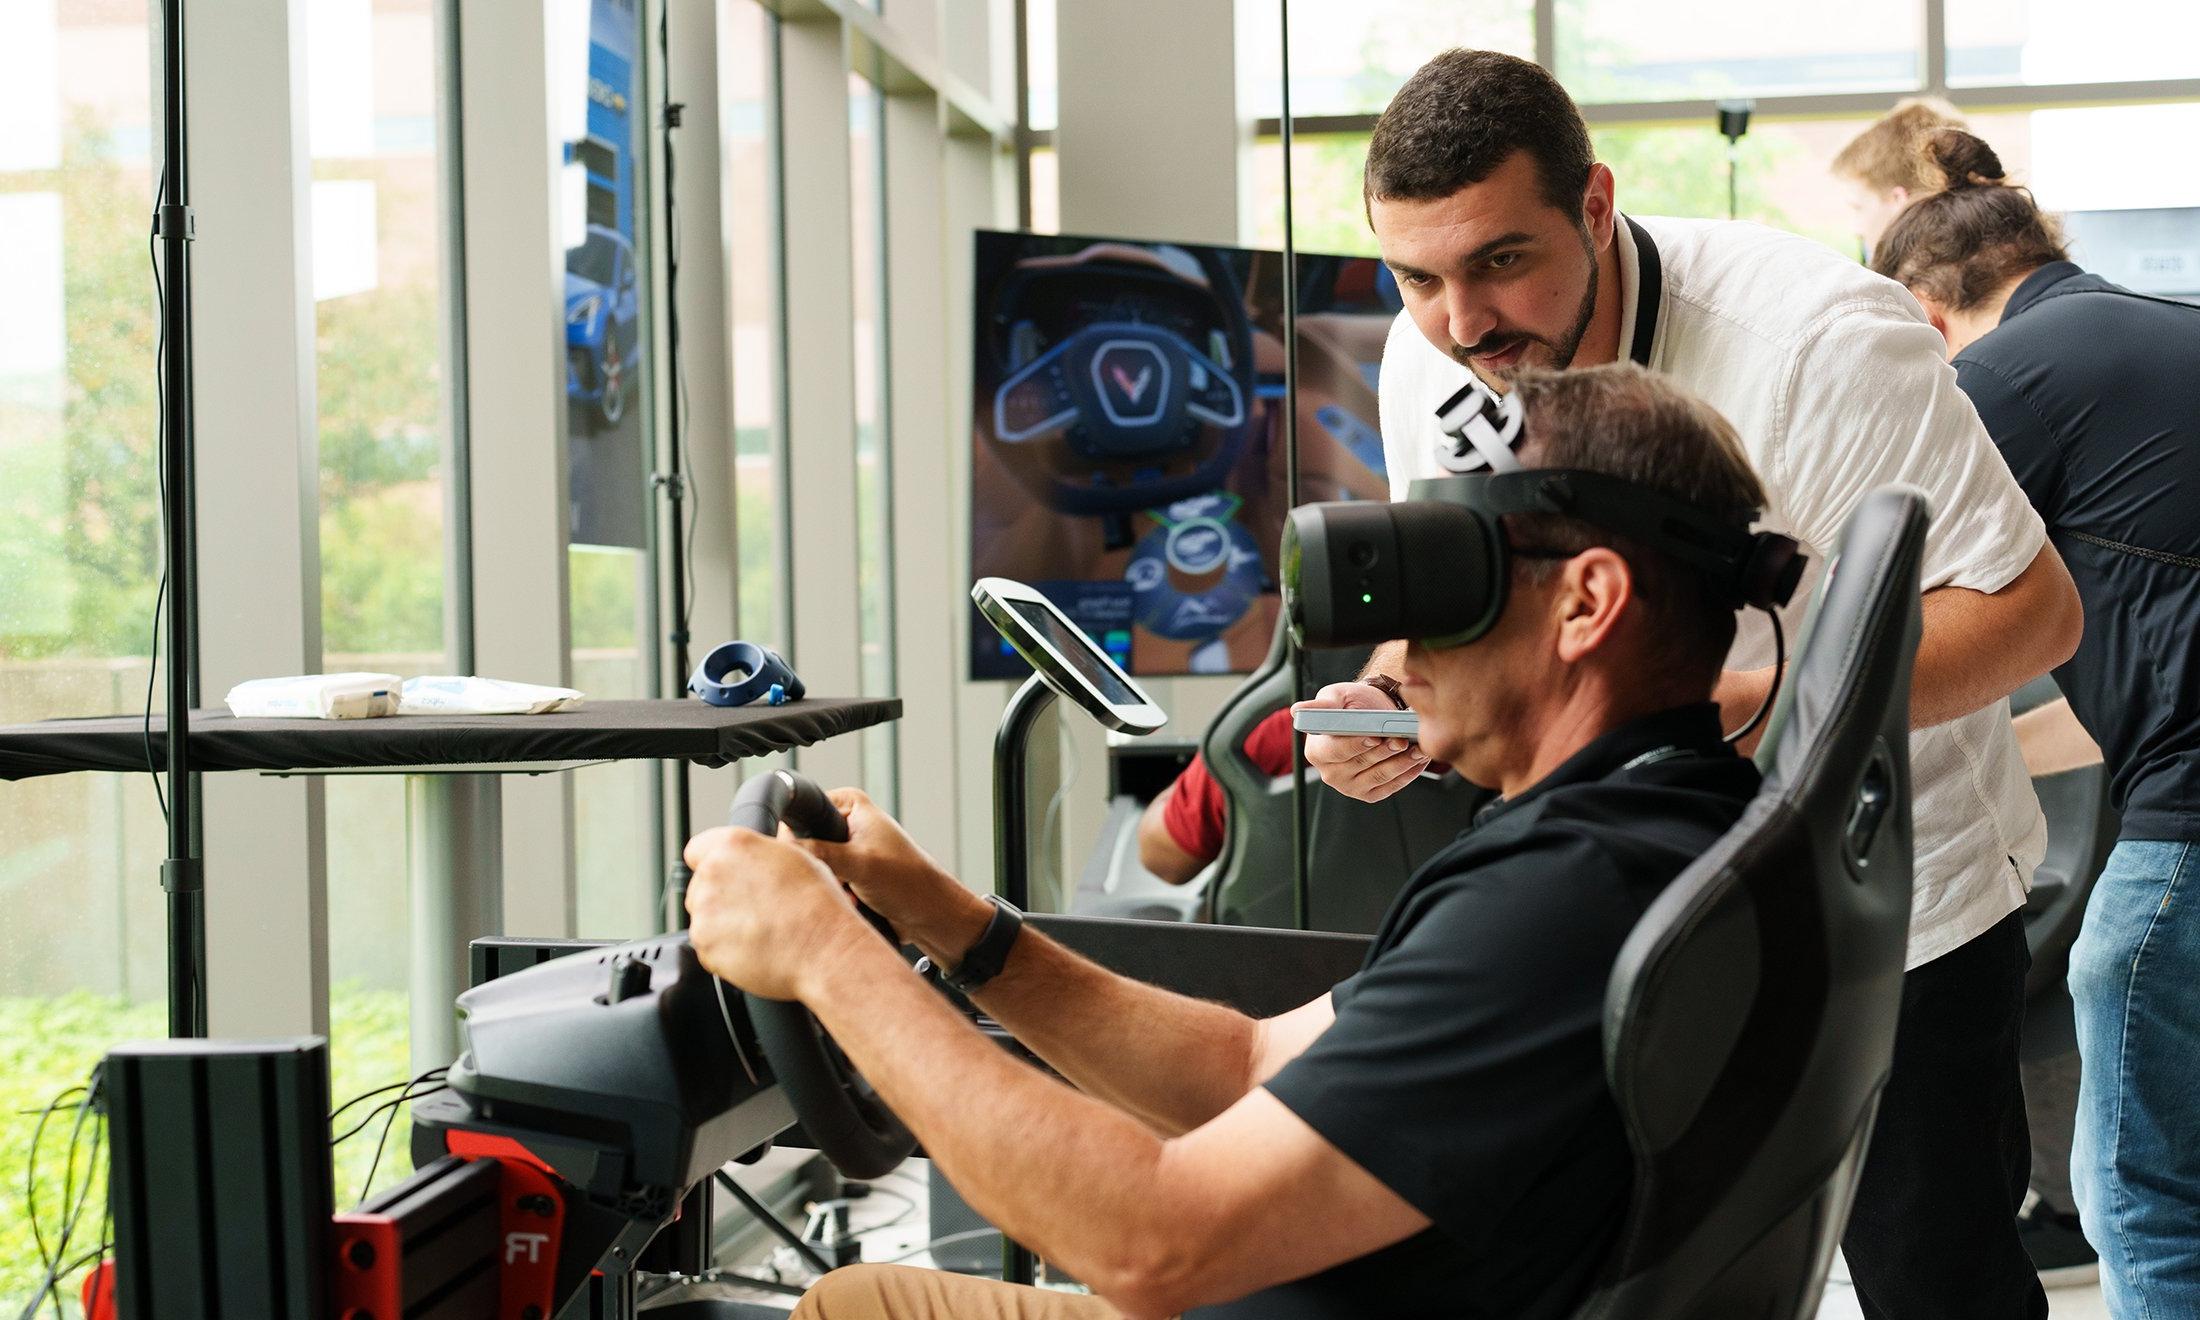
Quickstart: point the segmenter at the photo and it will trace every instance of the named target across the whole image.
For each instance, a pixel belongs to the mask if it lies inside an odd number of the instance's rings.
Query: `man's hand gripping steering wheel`
[[[896,936],[885,920],[853,899],[830,868],[780,833],[829,845],[849,839],[849,821],[814,783],[788,771],[776,771],[747,782],[736,797],[728,827],[707,831],[689,842],[684,855],[695,874],[687,893],[691,943],[705,970],[745,991],[747,1012],[775,1076],[809,1136],[845,1175],[859,1179],[881,1176],[910,1154],[915,1139],[846,1060],[801,1001],[816,978],[830,976],[854,941]]]

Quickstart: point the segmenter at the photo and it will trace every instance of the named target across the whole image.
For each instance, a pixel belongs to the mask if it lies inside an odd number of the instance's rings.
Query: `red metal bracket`
[[[452,1130],[445,1135],[450,1153],[470,1164],[487,1163],[497,1168],[497,1320],[545,1320],[551,1313],[566,1211],[564,1196],[546,1163],[510,1139]],[[395,1320],[403,1314],[404,1267],[402,1226],[387,1214],[359,1211],[335,1216],[331,1291],[334,1320]]]

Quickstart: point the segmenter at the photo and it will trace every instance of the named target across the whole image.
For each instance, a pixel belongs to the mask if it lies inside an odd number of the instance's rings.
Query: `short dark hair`
[[[1485,179],[1517,151],[1526,151],[1535,161],[1543,194],[1549,205],[1570,213],[1578,213],[1594,161],[1588,130],[1574,102],[1551,73],[1532,62],[1494,51],[1451,49],[1426,62],[1397,92],[1372,129],[1364,175],[1364,203],[1380,200],[1435,200]]]
[[[1942,190],[1910,204],[1897,216],[1872,253],[1873,269],[1955,311],[1968,311],[1980,305],[2011,278],[2068,257],[2058,223],[2040,209],[2029,190],[2008,183],[2002,163],[1989,144],[1965,131],[1946,129],[1926,141],[1924,153],[1942,182]]]
[[[1522,461],[1529,466],[1595,471],[1657,490],[1745,530],[1760,516],[1767,498],[1731,424],[1712,406],[1669,381],[1629,362],[1557,372],[1523,371],[1513,385],[1523,405]],[[1570,555],[1601,544],[1628,561],[1636,596],[1646,609],[1661,668],[1678,680],[1710,689],[1734,641],[1737,611],[1729,595],[1700,571],[1632,539],[1580,520],[1554,515],[1509,517],[1507,533],[1518,544]],[[1548,572],[1548,560],[1522,560],[1528,573]]]

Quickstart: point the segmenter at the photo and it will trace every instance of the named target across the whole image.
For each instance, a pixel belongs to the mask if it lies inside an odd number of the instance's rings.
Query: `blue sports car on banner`
[[[591,224],[586,241],[569,253],[565,285],[568,397],[585,408],[583,415],[605,427],[616,427],[623,418],[632,393],[642,351],[639,318],[638,270],[632,245],[613,228]]]

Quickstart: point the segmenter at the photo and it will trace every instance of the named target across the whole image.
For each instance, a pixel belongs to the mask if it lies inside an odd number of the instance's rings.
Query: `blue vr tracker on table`
[[[804,698],[806,688],[787,661],[775,651],[747,641],[735,640],[713,648],[696,668],[687,685],[687,690],[713,706],[738,707],[760,700],[773,707]]]

